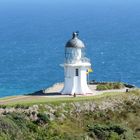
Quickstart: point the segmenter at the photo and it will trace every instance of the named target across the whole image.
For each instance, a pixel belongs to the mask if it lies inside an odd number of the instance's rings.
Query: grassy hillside
[[[140,90],[136,90],[126,93],[112,93],[98,96],[94,97],[89,97],[81,98],[83,97],[69,98],[63,98],[48,100],[41,102],[38,101],[30,103],[21,102],[17,104],[1,105],[0,112],[0,140],[62,140],[139,140],[140,138]]]

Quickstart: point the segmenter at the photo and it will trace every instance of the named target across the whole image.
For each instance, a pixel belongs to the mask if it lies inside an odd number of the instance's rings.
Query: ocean
[[[110,0],[79,0],[75,1],[73,0],[69,1],[61,0],[47,0],[49,1],[41,0],[31,1],[23,0],[20,1],[16,0],[1,0],[0,3],[0,97],[30,93],[46,88],[58,82],[63,82],[64,79],[63,68],[59,66],[64,62],[64,48],[66,43],[71,37],[72,31],[79,31],[79,37],[86,45],[86,54],[88,58],[90,58],[94,72],[90,74],[90,80],[103,81],[120,81],[140,86],[140,8],[140,4],[139,0],[118,0],[114,1]]]

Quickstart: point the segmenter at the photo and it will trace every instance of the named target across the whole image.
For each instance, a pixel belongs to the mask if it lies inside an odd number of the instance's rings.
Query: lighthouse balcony
[[[67,59],[66,58],[65,63],[69,64],[82,63],[90,63],[90,59],[89,59],[85,57],[84,58],[78,59]]]

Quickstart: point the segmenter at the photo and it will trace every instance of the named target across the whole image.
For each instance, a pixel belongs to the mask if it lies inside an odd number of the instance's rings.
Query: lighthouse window
[[[77,68],[76,71],[75,75],[78,76],[79,76],[79,72]]]

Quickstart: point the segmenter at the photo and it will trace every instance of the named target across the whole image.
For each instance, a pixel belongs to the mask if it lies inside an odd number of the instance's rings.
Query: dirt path
[[[18,97],[14,97],[7,99],[5,99],[1,101],[0,102],[1,105],[4,104],[13,102],[18,100],[18,101],[28,98],[28,96],[16,96]]]

